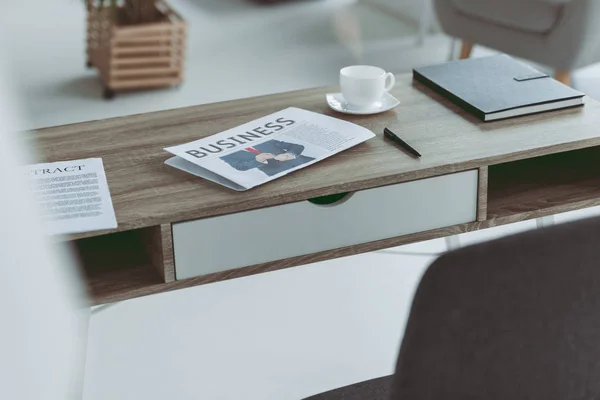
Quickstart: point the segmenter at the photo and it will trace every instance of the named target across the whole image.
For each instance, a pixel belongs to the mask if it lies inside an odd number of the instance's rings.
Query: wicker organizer
[[[104,98],[111,98],[119,91],[167,87],[181,84],[183,80],[185,49],[187,33],[187,23],[163,1],[155,1],[154,22],[132,23],[131,14],[137,10],[132,10],[131,1],[113,8],[99,6],[95,0],[88,0],[87,37],[87,66],[97,68],[104,87]]]

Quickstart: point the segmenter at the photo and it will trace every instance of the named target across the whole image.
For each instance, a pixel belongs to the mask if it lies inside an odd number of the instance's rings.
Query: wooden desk
[[[393,93],[402,103],[397,109],[376,116],[348,116],[335,113],[325,105],[324,94],[333,88],[321,88],[44,129],[35,132],[36,147],[45,162],[90,157],[103,157],[119,227],[112,230],[70,236],[81,257],[96,303],[109,302],[243,276],[495,226],[600,204],[600,169],[596,168],[600,149],[600,103],[588,98],[584,107],[488,123],[481,122],[406,76],[399,76]],[[242,216],[248,211],[280,206],[317,197],[344,192],[354,192],[464,172],[475,171],[477,183],[474,215],[463,222],[319,251],[178,280],[174,257],[173,228],[180,229],[178,223],[235,214]],[[348,120],[371,129],[378,137],[308,168],[247,192],[237,193],[162,164],[170,155],[161,148],[198,139],[288,107],[294,106]],[[387,125],[424,154],[420,161],[410,157],[382,138],[382,131]],[[268,243],[257,242],[256,254],[268,251]],[[210,231],[197,237],[199,243],[212,236]],[[453,210],[447,209],[448,219],[438,219],[440,224],[451,220]],[[257,237],[256,230],[249,229],[248,237]],[[435,197],[453,196],[452,190]]]

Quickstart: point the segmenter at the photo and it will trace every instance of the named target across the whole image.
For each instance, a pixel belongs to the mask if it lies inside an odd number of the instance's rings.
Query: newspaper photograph
[[[355,124],[313,112],[292,107],[209,137],[164,149],[176,156],[166,160],[166,164],[179,169],[238,191],[243,191],[281,177],[294,171],[303,168],[363,142],[375,136],[371,131]]]

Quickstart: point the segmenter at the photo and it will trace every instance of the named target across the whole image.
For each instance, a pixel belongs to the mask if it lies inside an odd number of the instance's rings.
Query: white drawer
[[[476,220],[478,176],[477,170],[464,172],[359,191],[334,205],[316,205],[306,201],[210,218],[173,224],[173,236],[176,276],[181,279],[307,254],[424,231]]]

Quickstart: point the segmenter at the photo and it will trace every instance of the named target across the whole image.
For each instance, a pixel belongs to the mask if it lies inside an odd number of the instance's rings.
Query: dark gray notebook
[[[559,82],[529,66],[514,59],[507,55],[496,55],[488,57],[468,59],[432,66],[414,69],[413,74],[414,79],[424,84],[484,121],[489,121],[582,105],[584,94]]]

